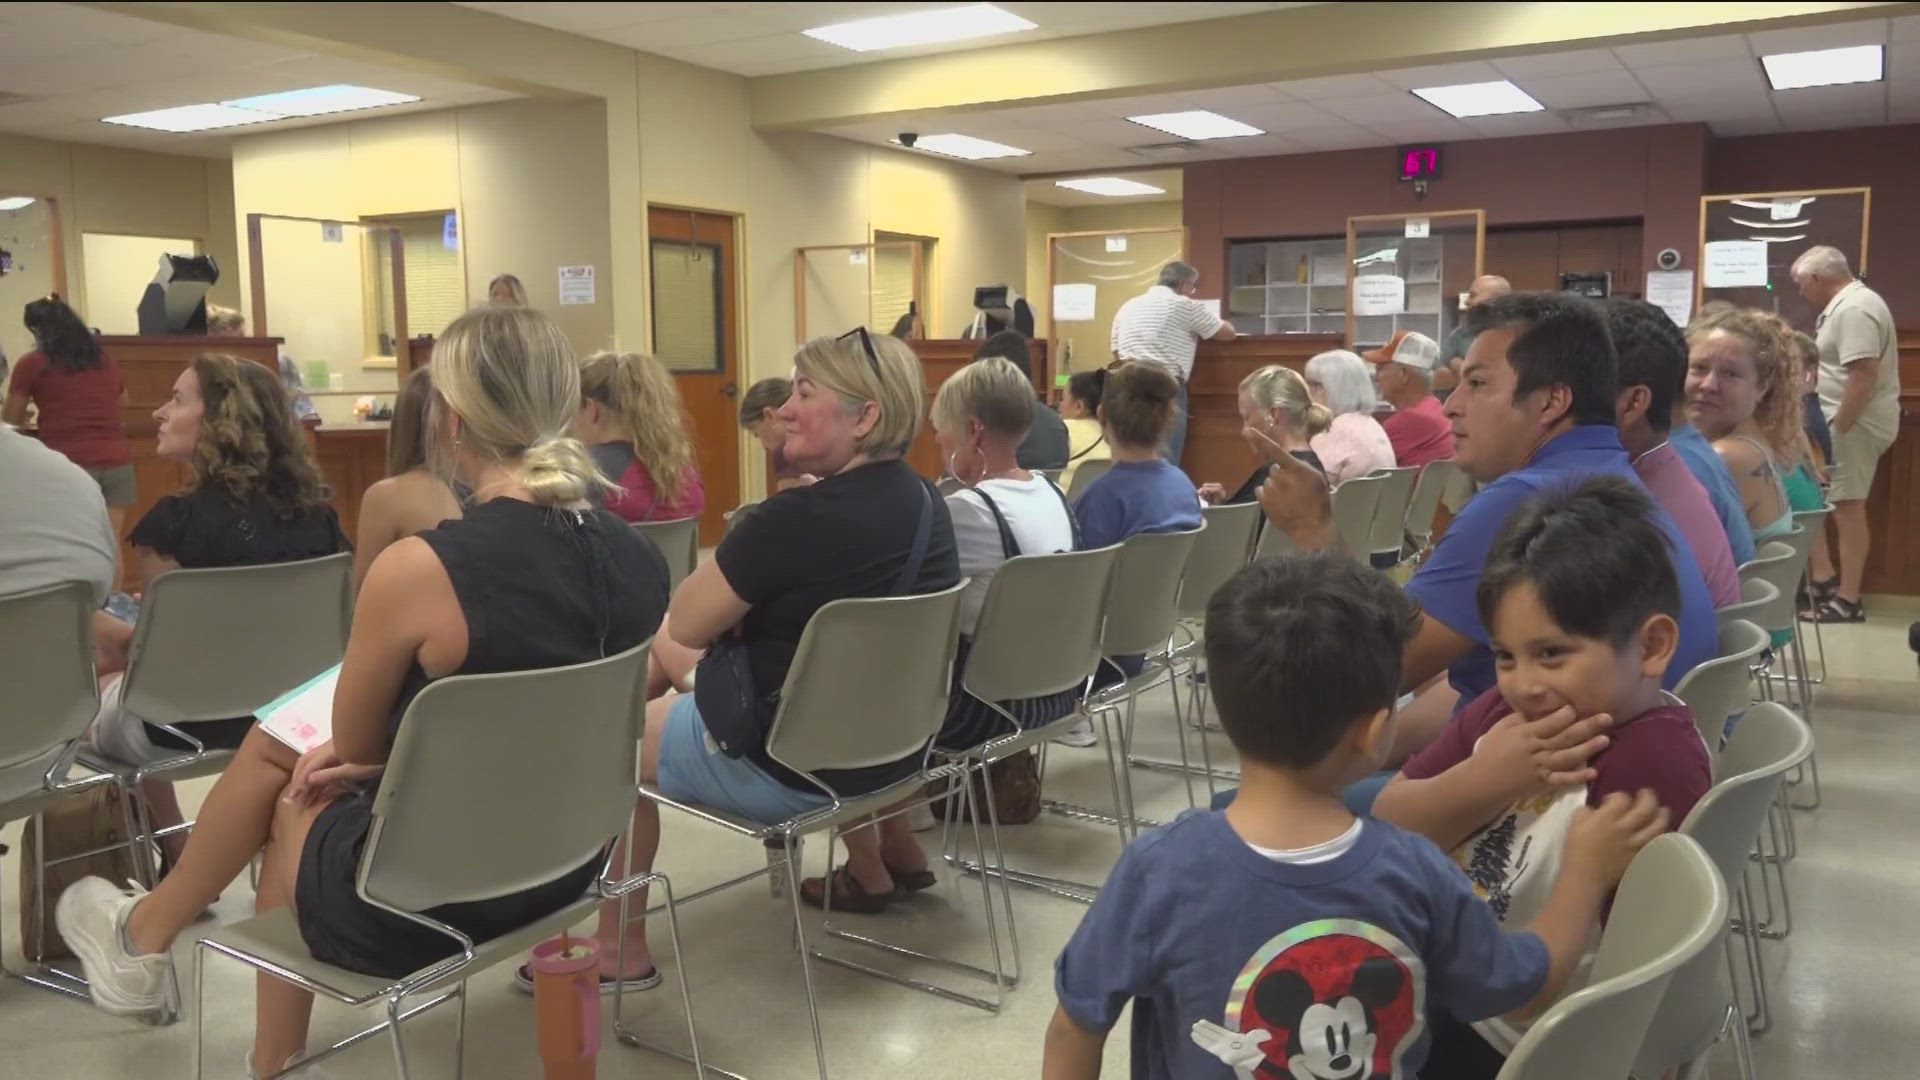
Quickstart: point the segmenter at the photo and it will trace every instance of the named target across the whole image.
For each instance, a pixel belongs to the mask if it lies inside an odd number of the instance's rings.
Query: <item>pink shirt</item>
[[[1443,414],[1441,402],[1430,393],[1409,408],[1395,411],[1380,421],[1391,443],[1399,467],[1418,467],[1436,460],[1449,459],[1454,456],[1454,439],[1450,423]]]
[[[1394,468],[1396,464],[1393,445],[1378,421],[1358,413],[1346,413],[1335,417],[1328,430],[1309,440],[1310,447],[1321,460],[1330,483],[1336,485],[1354,477],[1363,476],[1377,470]]]
[[[1636,473],[1658,502],[1674,520],[1701,569],[1714,607],[1720,608],[1740,602],[1740,582],[1728,539],[1706,490],[1669,442],[1664,442],[1632,462]]]

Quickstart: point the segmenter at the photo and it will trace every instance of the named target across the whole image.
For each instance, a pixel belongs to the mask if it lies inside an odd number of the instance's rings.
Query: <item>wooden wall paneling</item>
[[[1880,462],[1868,501],[1868,517],[1872,543],[1863,584],[1865,592],[1920,596],[1920,497],[1915,496],[1920,490],[1920,331],[1902,331],[1899,336],[1902,419],[1895,443]]]
[[[980,341],[957,339],[928,339],[909,342],[910,347],[920,359],[925,379],[924,390],[926,408],[930,409],[932,401],[940,386],[949,376],[971,362]],[[937,480],[946,474],[946,463],[938,448],[931,422],[924,417],[905,461],[916,471],[931,480]],[[1028,342],[1032,360],[1036,391],[1044,394],[1046,389],[1040,380],[1050,368],[1047,339],[1033,339]]]
[[[1280,363],[1300,371],[1311,357],[1321,352],[1343,347],[1343,336],[1330,334],[1243,337],[1227,342],[1201,342],[1189,387],[1189,427],[1181,465],[1196,485],[1215,481],[1236,489],[1258,462],[1241,435],[1242,423],[1238,409],[1238,386],[1245,377],[1265,364]]]

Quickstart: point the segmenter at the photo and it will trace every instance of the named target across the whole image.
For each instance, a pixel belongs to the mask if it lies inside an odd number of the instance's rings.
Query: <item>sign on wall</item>
[[[595,266],[591,265],[561,266],[558,271],[559,289],[559,302],[563,305],[592,304],[596,302]]]
[[[1765,287],[1768,282],[1767,257],[1768,243],[1756,240],[1726,240],[1706,242],[1704,250],[1703,280],[1706,287],[1715,288],[1740,287]]]
[[[1369,274],[1354,277],[1353,286],[1353,314],[1359,316],[1392,315],[1405,312],[1405,280],[1397,275],[1385,274]]]

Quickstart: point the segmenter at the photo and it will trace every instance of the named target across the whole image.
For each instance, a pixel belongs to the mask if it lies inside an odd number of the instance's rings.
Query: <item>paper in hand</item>
[[[303,755],[330,740],[334,694],[341,667],[335,665],[255,712],[260,729]]]

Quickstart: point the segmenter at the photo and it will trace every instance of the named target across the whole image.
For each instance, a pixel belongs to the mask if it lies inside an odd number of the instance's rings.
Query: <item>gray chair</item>
[[[1751,622],[1735,619],[1722,623],[1719,633],[1719,652],[1716,657],[1698,665],[1684,677],[1674,692],[1689,708],[1712,758],[1717,759],[1729,723],[1744,713],[1752,699],[1751,668],[1767,647],[1770,639],[1765,631]]]
[[[784,684],[765,748],[771,758],[814,782],[830,800],[820,808],[771,825],[702,805],[674,800],[653,784],[641,784],[642,797],[782,852],[768,866],[689,895],[683,903],[771,873],[784,873],[810,1018],[817,1069],[823,1080],[828,1074],[812,961],[820,959],[875,975],[879,972],[808,948],[799,885],[799,839],[900,803],[951,774],[923,766],[906,779],[864,796],[842,797],[816,778],[821,771],[887,764],[923,752],[944,722],[958,630],[959,602],[966,580],[947,589],[917,596],[845,599],[824,604],[808,621]],[[996,1012],[1001,980],[998,938],[989,933],[995,964],[996,1000],[991,1002],[922,984],[916,988]],[[629,1030],[619,1036],[632,1044],[658,1048]],[[982,894],[991,905],[991,893],[983,880]]]
[[[0,598],[0,714],[0,825],[32,817],[38,857],[35,867],[21,866],[20,873],[33,889],[39,888],[48,866],[93,854],[89,852],[49,862],[39,813],[60,798],[118,780],[105,772],[70,779],[78,742],[99,706],[90,622],[95,605],[89,583],[69,582]],[[86,981],[45,963],[20,973],[5,967],[4,927],[0,925],[0,972],[35,986],[87,1000]],[[137,830],[126,801],[122,799],[124,836],[132,838]],[[35,920],[35,933],[45,920]]]
[[[1381,478],[1378,500],[1369,532],[1368,554],[1384,562],[1387,556],[1398,564],[1405,544],[1405,524],[1414,487],[1421,469],[1417,467],[1404,467],[1377,471],[1369,476]]]
[[[1755,579],[1743,579],[1741,583],[1742,600],[1715,610],[1717,624],[1723,630],[1733,622],[1746,622],[1764,628],[1764,621],[1770,608],[1778,597],[1778,590],[1766,581]]]
[[[1698,842],[1678,833],[1657,837],[1636,856],[1618,890],[1585,987],[1561,999],[1530,1026],[1498,1073],[1499,1080],[1619,1080],[1629,1073],[1674,974],[1719,943],[1727,928],[1728,892],[1719,870]]]
[[[1678,831],[1696,840],[1715,865],[1743,925],[1749,925],[1752,902],[1746,874],[1750,854],[1768,820],[1786,773],[1805,759],[1813,744],[1811,731],[1795,714],[1775,702],[1758,705],[1735,732],[1722,759],[1722,777],[1695,805]],[[1748,1027],[1732,986],[1722,976],[1730,976],[1732,941],[1725,956],[1704,953],[1676,972],[1639,1052],[1634,1074],[1642,1080],[1656,1080],[1676,1070],[1684,1077],[1694,1076],[1703,1057],[1719,1039],[1731,1033],[1742,1077],[1754,1080],[1754,1065],[1747,1039]],[[1765,1000],[1764,971],[1756,939],[1749,933],[1744,937],[1757,1012]]]
[[[1762,697],[1772,700],[1774,680],[1779,679],[1780,693],[1810,723],[1814,722],[1813,697],[1803,642],[1799,636],[1798,593],[1811,548],[1811,538],[1796,527],[1792,542],[1777,540],[1762,545],[1753,559],[1738,568],[1742,580],[1763,580],[1772,585],[1778,594],[1762,613],[1759,623],[1778,643],[1773,650],[1778,666],[1771,664],[1759,673]],[[1791,804],[1797,809],[1810,810],[1821,805],[1817,751],[1806,763],[1813,795],[1809,802]]]
[[[1414,552],[1417,556],[1431,545],[1434,522],[1443,496],[1447,488],[1460,474],[1459,466],[1450,459],[1430,462],[1422,466],[1407,506],[1405,521],[1406,530],[1413,542]]]
[[[1331,499],[1334,524],[1346,551],[1354,558],[1364,564],[1368,563],[1371,549],[1374,517],[1386,483],[1385,476],[1371,475],[1348,479],[1333,489]]]
[[[1819,537],[1825,535],[1826,524],[1833,508],[1829,505],[1817,510],[1794,512],[1793,519],[1803,532],[1790,539],[1798,549],[1804,540],[1804,552],[1810,561],[1811,552]],[[1811,620],[1814,649],[1818,656],[1817,673],[1809,680],[1816,685],[1825,684],[1827,668],[1822,625],[1818,620]],[[1808,565],[1803,580],[1811,582],[1811,569]]]
[[[670,577],[670,590],[676,590],[697,565],[699,552],[699,518],[684,518],[661,521],[633,522],[635,531],[651,539],[665,557]]]
[[[249,566],[177,570],[158,575],[149,587],[134,634],[120,691],[122,712],[174,734],[193,749],[160,748],[142,761],[115,760],[87,750],[81,760],[90,767],[115,773],[134,793],[145,780],[176,781],[219,773],[233,756],[231,750],[209,749],[175,725],[246,716],[342,660],[352,617],[351,552],[307,560]],[[134,799],[143,834],[152,839],[192,827],[190,823],[153,834],[143,800]],[[151,863],[147,845],[135,846],[140,861]],[[154,867],[146,865],[147,880],[153,880]]]
[[[634,807],[636,751],[643,724],[647,642],[602,660],[551,669],[448,677],[432,682],[408,705],[372,805],[373,821],[359,865],[356,892],[366,903],[447,935],[455,954],[396,980],[359,974],[314,960],[306,948],[291,908],[281,907],[202,937],[196,974],[195,1077],[201,1076],[206,952],[216,953],[350,1006],[384,1003],[386,1020],[301,1061],[302,1068],[383,1031],[390,1035],[398,1075],[410,1075],[401,1021],[451,1000],[457,1002],[455,1074],[462,1073],[466,979],[593,915],[601,903],[655,883],[664,891],[684,1007],[692,1017],[670,886],[656,873],[616,878],[609,844],[626,830]],[[603,868],[596,882],[575,903],[488,942],[476,942],[424,913],[441,905],[501,896],[561,877],[591,861]],[[511,797],[474,798],[475,791],[511,793]],[[696,1036],[690,1059],[701,1059]]]
[[[1112,468],[1113,462],[1110,458],[1081,460],[1073,471],[1071,485],[1066,493],[1070,502],[1076,501],[1094,481],[1105,475]]]

